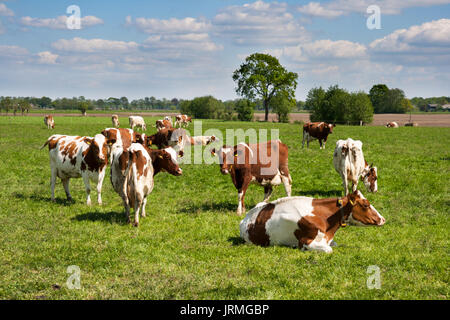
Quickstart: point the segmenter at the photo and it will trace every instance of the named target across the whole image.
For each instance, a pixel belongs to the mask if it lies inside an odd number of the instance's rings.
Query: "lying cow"
[[[112,123],[113,127],[118,128],[119,128],[120,125],[118,115],[114,115],[116,114],[112,115]]]
[[[54,129],[54,120],[52,115],[45,115],[44,118],[44,123],[47,127],[49,129]]]
[[[270,203],[261,203],[249,211],[245,218],[240,223],[240,235],[246,242],[262,246],[277,245],[282,245],[299,248],[303,250],[315,250],[330,253],[336,244],[333,239],[338,228],[347,224],[359,226],[382,226],[386,221],[358,190],[344,198],[320,199],[315,199],[307,197],[288,197],[279,199]]]
[[[129,122],[130,128],[134,130],[135,127],[139,127],[143,130],[145,131],[146,129],[146,125],[144,119],[140,116],[129,116]]]
[[[122,190],[126,189],[126,201],[123,195],[123,191],[121,195],[123,200],[127,217],[129,221],[130,204],[134,209],[135,214],[133,226],[139,226],[139,215],[145,218],[146,214],[145,209],[148,195],[152,192],[154,184],[153,177],[160,171],[166,171],[173,175],[180,176],[182,172],[178,165],[175,150],[171,148],[167,148],[163,150],[154,150],[146,148],[142,145],[136,143],[131,145],[128,151],[128,165],[125,173],[126,179]]]
[[[335,125],[322,122],[310,122],[303,125],[303,132],[302,149],[304,146],[306,140],[308,149],[309,147],[309,142],[315,139],[319,139],[320,149],[325,149],[325,147],[328,136],[332,131]]]
[[[399,126],[397,122],[388,122],[385,126],[388,128],[399,128]]]
[[[357,190],[357,185],[360,178],[363,181],[366,188],[369,192],[377,192],[377,168],[371,165],[369,166],[365,160],[362,149],[362,142],[358,140],[356,142],[350,138],[346,140],[337,140],[333,158],[333,162],[335,169],[340,175],[342,179],[344,190],[344,194],[348,195],[348,181],[352,182],[352,190],[353,192]]]
[[[82,177],[85,185],[87,197],[87,205],[91,205],[90,190],[90,180],[97,182],[97,187],[98,203],[102,205],[101,192],[102,186],[108,159],[109,147],[105,136],[97,133],[96,137],[56,135],[51,136],[41,148],[41,149],[48,145],[50,158],[51,174],[51,200],[55,202],[54,189],[55,189],[56,177],[60,178],[64,187],[67,198],[70,202],[72,199],[69,189],[69,179]]]
[[[189,122],[192,122],[192,118],[191,116],[183,115],[178,115],[174,118],[176,118],[175,127],[178,125],[179,127],[186,126],[186,128],[189,124]]]
[[[219,141],[220,140],[213,135],[211,136],[192,136],[188,137],[187,142],[191,145],[200,145],[205,146],[217,141]]]
[[[264,201],[268,201],[272,193],[273,186],[277,186],[283,183],[287,196],[291,196],[291,189],[292,181],[288,167],[288,147],[279,140],[275,140],[257,144],[250,145],[241,143],[233,147],[224,146],[218,151],[220,162],[220,170],[223,175],[230,173],[233,183],[238,191],[238,203],[237,214],[241,215],[245,210],[244,196],[250,183],[255,183],[264,187]],[[215,147],[211,151],[211,154],[216,155]]]
[[[164,128],[168,129],[172,128],[172,122],[169,120],[166,119],[162,120],[157,120],[155,124],[156,129],[159,131]]]

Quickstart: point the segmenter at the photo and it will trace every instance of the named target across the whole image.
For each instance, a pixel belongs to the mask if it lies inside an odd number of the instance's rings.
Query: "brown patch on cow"
[[[47,143],[49,147],[49,151],[57,147],[59,140],[66,137],[67,136],[63,136],[56,138],[48,140],[47,139],[46,145]],[[45,144],[44,145],[45,147]]]
[[[104,146],[103,150],[100,150],[98,144],[93,139],[89,139],[85,138],[85,140],[90,141],[90,144],[88,148],[82,152],[82,158],[83,160],[81,166],[81,170],[83,171],[87,169],[92,172],[100,170],[107,164],[107,155],[103,161],[99,157],[99,153],[102,152],[105,154],[106,150],[105,151],[106,147]]]
[[[318,233],[318,228],[314,225],[316,224],[307,219],[307,217],[303,217],[303,218],[299,220],[297,224],[299,228],[294,233],[294,234],[298,240],[298,247],[301,248],[306,244],[307,245],[311,243],[314,240]]]
[[[125,150],[126,150],[130,147],[132,142],[132,138],[131,134],[129,130],[125,128],[122,128],[118,129],[120,133],[122,141],[122,145],[124,149]]]
[[[140,150],[136,151],[137,152],[132,153],[132,161],[135,165],[137,170],[138,176],[139,177],[141,177],[143,174],[144,176],[144,169],[147,163],[145,156],[144,156]]]
[[[254,223],[249,225],[248,228],[249,240],[253,243],[262,246],[270,246],[270,237],[267,235],[265,227],[266,223],[272,216],[275,205],[270,203],[265,205],[263,209],[259,212],[257,217]]]

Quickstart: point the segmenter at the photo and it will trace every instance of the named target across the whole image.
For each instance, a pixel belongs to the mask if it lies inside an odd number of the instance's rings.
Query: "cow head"
[[[100,165],[106,164],[108,159],[108,156],[110,152],[110,146],[108,146],[107,142],[107,138],[102,134],[96,134],[94,138],[86,138],[85,137],[84,142],[89,145],[88,155],[89,154],[91,154],[89,158],[95,162]]]
[[[209,137],[208,138],[206,142],[206,145],[208,145],[216,141],[219,141],[219,139],[213,135]]]
[[[114,128],[106,128],[108,129],[104,129],[101,133],[106,139],[106,143],[109,147],[110,146],[117,142],[118,130]]]
[[[362,194],[360,191],[356,190],[356,191],[346,196],[347,201],[347,205],[351,205],[351,210],[348,216],[344,219],[346,223],[353,225],[360,226],[368,226],[372,225],[381,226],[385,224],[385,218],[378,213],[378,212]]]
[[[366,164],[362,177],[361,177],[368,192],[376,193],[377,191],[377,167],[373,167],[373,165],[368,165],[366,161]]]
[[[215,148],[211,149],[211,154],[214,156],[219,156],[219,164],[221,173],[225,175],[229,173],[231,170],[232,166],[234,162],[234,148],[226,145],[225,145],[217,151],[216,150]]]
[[[146,143],[147,135],[144,133],[133,132],[133,138],[132,143],[139,143],[143,145]]]
[[[168,173],[173,175],[178,176],[182,175],[182,170],[179,166],[178,164],[177,157],[182,157],[183,155],[183,151],[176,152],[173,148],[169,147],[161,150],[154,150],[157,154],[156,161],[158,161],[158,163],[162,171],[168,172]]]
[[[325,123],[324,126],[324,131],[331,134],[334,126],[336,125]]]

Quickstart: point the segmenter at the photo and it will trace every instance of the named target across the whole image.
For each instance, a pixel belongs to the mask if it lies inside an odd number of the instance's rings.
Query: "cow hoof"
[[[139,222],[134,222],[133,225],[134,227],[138,227],[139,226]]]
[[[91,206],[91,201],[87,201],[86,204],[89,206]]]

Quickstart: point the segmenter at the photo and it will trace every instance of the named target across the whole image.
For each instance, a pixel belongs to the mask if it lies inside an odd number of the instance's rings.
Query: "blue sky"
[[[382,83],[403,89],[408,97],[450,95],[450,0],[387,0],[268,1],[198,0],[136,1],[66,1],[0,0],[0,95],[67,97],[84,95],[89,98],[102,98],[126,96],[132,99],[146,96],[188,98],[210,94],[222,99],[236,99],[235,85],[230,75],[250,53],[263,52],[277,56],[286,68],[299,74],[299,83],[296,93],[297,99],[304,100],[311,87],[339,84],[350,91],[369,90],[374,84]],[[66,8],[71,5],[78,5],[81,10],[81,30],[71,30],[66,27]],[[375,4],[381,9],[381,29],[369,30],[366,25],[368,6]]]

